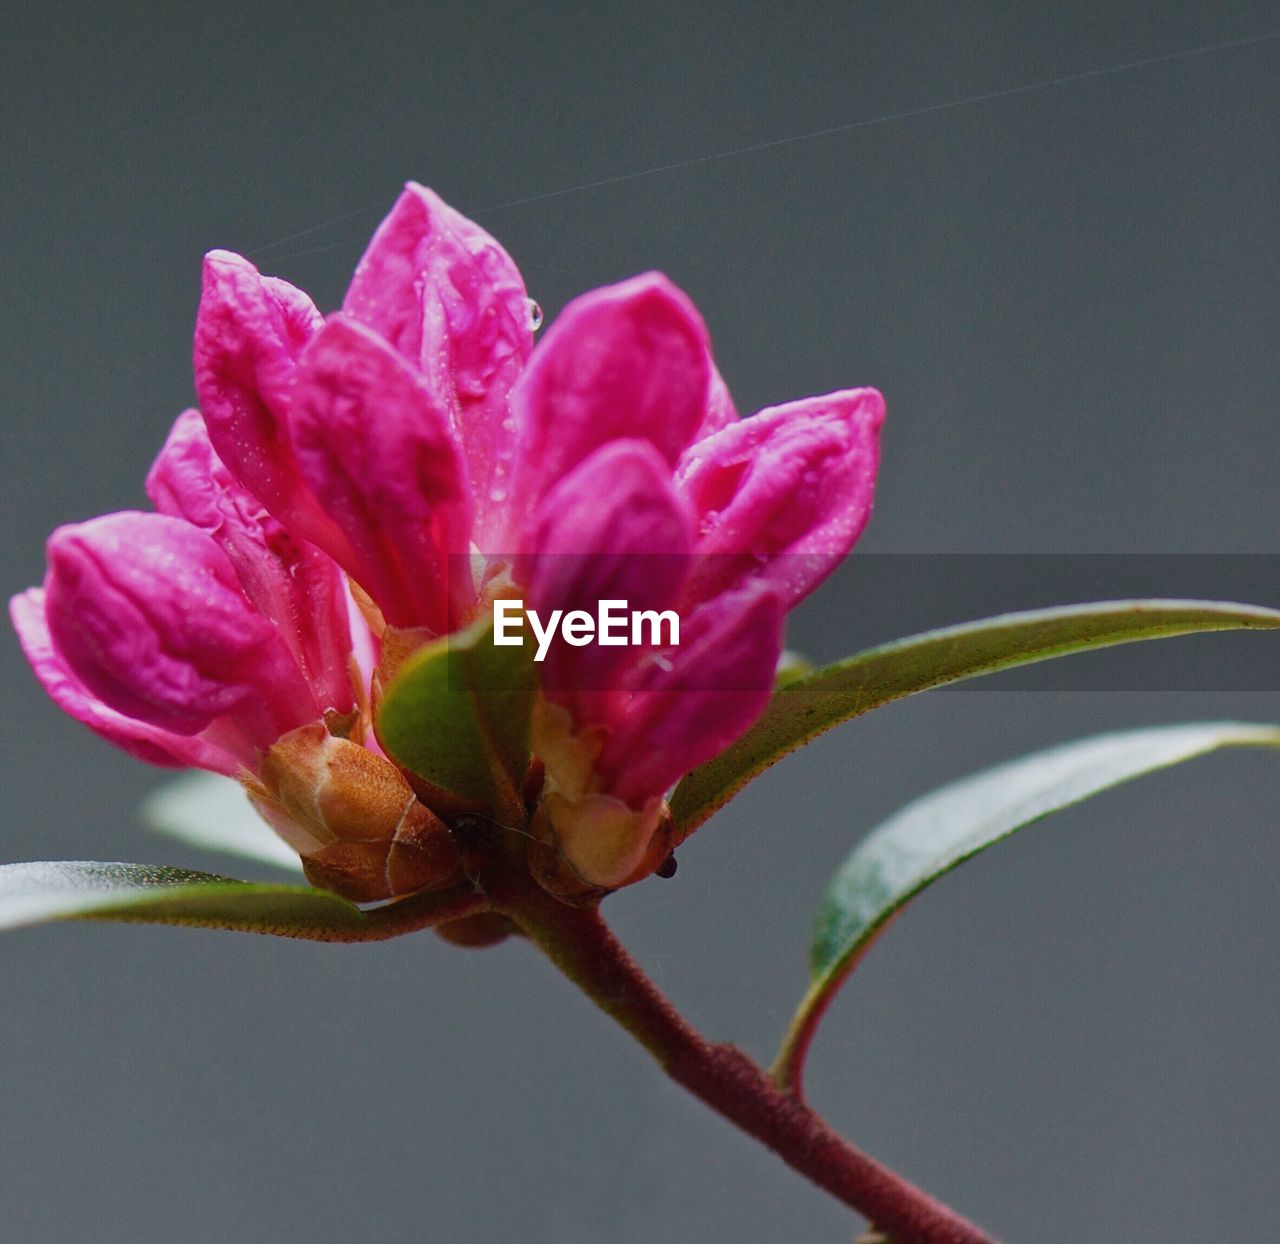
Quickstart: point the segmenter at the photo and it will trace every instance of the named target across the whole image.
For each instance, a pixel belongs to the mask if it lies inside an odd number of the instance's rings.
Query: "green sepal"
[[[529,764],[531,718],[537,682],[530,645],[499,646],[494,643],[492,621],[486,617],[468,629],[433,642],[407,658],[381,696],[376,727],[380,744],[398,763],[434,790],[500,818],[521,816],[523,784]]]

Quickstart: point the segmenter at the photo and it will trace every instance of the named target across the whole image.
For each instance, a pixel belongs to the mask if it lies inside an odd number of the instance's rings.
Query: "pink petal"
[[[299,534],[327,547],[343,540],[307,488],[299,472],[289,440],[288,419],[298,358],[323,321],[306,295],[281,280],[262,277],[249,261],[227,251],[213,251],[206,257],[194,345],[196,391],[214,449],[235,479],[272,513]]]
[[[688,298],[660,274],[651,273],[580,296],[566,307],[533,353],[529,366],[511,398],[520,446],[513,500],[517,514],[529,514],[544,492],[598,447],[616,439],[643,439],[652,444],[667,463],[674,464],[695,433],[706,413],[711,370],[706,329]]]
[[[752,578],[771,583],[791,607],[818,585],[850,550],[869,519],[879,458],[879,432],[885,414],[882,396],[873,389],[856,389],[790,403],[730,425],[688,450],[677,471],[677,487],[698,516],[700,534],[693,595],[700,600]]]
[[[763,710],[772,693],[773,675],[782,646],[784,607],[779,595],[767,587],[753,584],[721,596],[683,619],[680,645],[650,657],[637,681],[624,717],[605,746],[597,765],[607,791],[634,809],[667,790],[685,773],[715,756],[747,730]]]
[[[525,285],[511,257],[487,232],[451,208],[428,188],[410,182],[361,259],[344,302],[344,311],[375,330],[424,373],[439,406],[450,413],[465,450],[477,516],[477,538],[483,548],[502,549],[499,533],[505,521],[504,499],[515,448],[509,418],[508,396],[533,346]]]
[[[692,439],[694,444],[738,420],[739,416],[727,385],[717,368],[712,364],[705,409],[702,419]]]
[[[594,452],[548,492],[538,508],[518,570],[527,588],[529,603],[545,620],[553,610],[585,610],[595,618],[601,600],[621,600],[630,609],[665,610],[677,602],[686,573],[693,536],[691,515],[671,486],[669,466],[655,448],[644,440],[616,441]],[[609,698],[598,693],[618,690],[618,672],[642,657],[641,648],[595,644],[573,647],[562,640],[554,641],[540,670],[546,694],[572,711],[580,726],[602,720]]]
[[[343,532],[351,553],[329,549],[377,604],[391,626],[426,627],[440,634],[451,627],[448,555],[469,553],[469,502],[465,469],[445,414],[417,372],[377,334],[343,314],[332,317],[304,354],[295,389],[292,427],[299,463],[311,488]]]
[[[199,767],[234,777],[242,767],[233,755],[197,736],[178,735],[118,713],[93,696],[54,649],[45,615],[44,591],[31,588],[11,599],[10,614],[24,653],[46,693],[64,711],[103,738],[141,760],[167,767]]]
[[[251,604],[278,625],[323,708],[346,714],[356,706],[349,668],[351,648],[345,584],[339,567],[329,556],[307,541],[295,539],[255,498],[237,484],[214,451],[199,411],[189,410],[179,416],[147,479],[147,492],[160,512],[184,519],[211,535],[229,559]]]
[[[240,587],[230,562],[210,537],[184,521],[163,515],[123,512],[56,529],[48,543],[49,571],[46,583],[46,614],[55,648],[86,687],[117,712],[179,734],[196,734],[218,718],[232,713],[258,745],[267,746],[280,734],[321,714],[276,627],[252,607]]]

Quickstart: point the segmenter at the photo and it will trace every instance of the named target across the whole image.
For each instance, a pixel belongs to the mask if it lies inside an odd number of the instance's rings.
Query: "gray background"
[[[2,167],[3,585],[6,595],[39,578],[43,534],[57,522],[140,503],[142,474],[174,414],[190,400],[189,339],[204,248],[262,248],[259,261],[335,305],[367,233],[410,175],[470,210],[733,148],[1280,27],[1275,3],[922,4],[869,0],[852,4],[4,6]],[[1277,42],[1021,94],[524,204],[481,216],[512,250],[549,314],[581,288],[659,266],[692,292],[742,409],[851,383],[878,383],[890,400],[884,473],[867,552],[1277,552]],[[26,1240],[181,1240],[849,1241],[854,1219],[677,1090],[525,947],[466,954],[425,935],[375,947],[338,948],[192,931],[67,925],[7,936],[0,968],[0,1236]],[[1279,1239],[1280,884],[1275,757],[1233,754],[1143,782],[1064,815],[960,870],[893,927],[831,1013],[810,1064],[812,1095],[842,1130],[1013,1242]],[[1032,747],[1119,725],[1219,716],[1280,720],[1280,694],[989,691],[921,696],[832,734],[760,781],[684,850],[678,879],[635,886],[608,906],[637,955],[704,1030],[767,1057],[802,986],[809,916],[826,876],[863,829],[931,785]],[[217,861],[144,836],[132,809],[157,776],[93,739],[43,701],[11,638],[0,644],[5,730],[0,858],[122,858],[217,867]],[[906,577],[868,608],[843,579],[803,611],[793,638],[827,656],[920,622]],[[1232,687],[1260,649],[1249,637],[1212,639]]]

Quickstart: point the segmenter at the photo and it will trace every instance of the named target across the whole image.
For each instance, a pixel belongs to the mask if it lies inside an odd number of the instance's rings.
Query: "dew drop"
[[[529,326],[530,330],[536,332],[543,325],[544,314],[540,304],[532,298],[526,298],[526,308]]]

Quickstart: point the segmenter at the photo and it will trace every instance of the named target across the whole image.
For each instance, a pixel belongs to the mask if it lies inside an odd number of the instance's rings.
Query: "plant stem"
[[[468,884],[448,890],[419,894],[366,911],[366,927],[352,932],[340,930],[332,934],[326,931],[320,936],[311,931],[298,932],[295,936],[331,941],[366,942],[383,941],[443,923],[490,910],[490,902]]]
[[[672,1079],[775,1152],[792,1167],[869,1220],[897,1244],[993,1244],[993,1238],[851,1145],[799,1099],[781,1090],[758,1065],[732,1045],[708,1042],[679,1014],[613,935],[595,907],[570,907],[540,892],[524,891],[499,904],[565,975],[602,1009],[634,1036],[655,1058]]]

